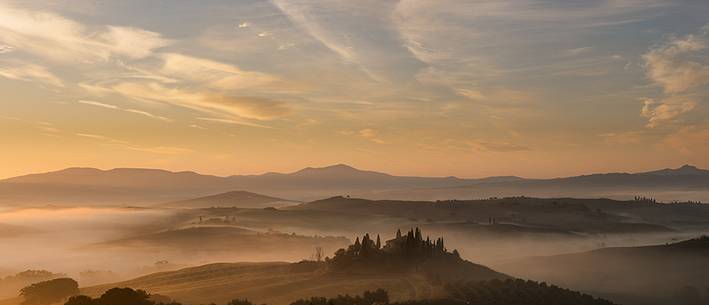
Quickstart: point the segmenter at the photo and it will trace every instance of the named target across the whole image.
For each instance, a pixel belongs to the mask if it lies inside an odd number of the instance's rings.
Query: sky
[[[499,175],[554,177],[596,172],[638,171],[691,164],[709,169],[709,1],[604,0],[450,1],[446,0],[356,1],[181,1],[0,0],[0,178],[77,166],[105,168],[136,167],[188,170],[219,175],[289,172],[305,167],[345,163],[356,167],[404,175],[479,177]]]

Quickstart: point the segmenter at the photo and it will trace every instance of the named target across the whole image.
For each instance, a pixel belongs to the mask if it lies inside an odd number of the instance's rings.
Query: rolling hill
[[[709,202],[709,171],[687,165],[678,168],[636,173],[609,173],[547,179],[517,179],[506,181],[475,181],[464,186],[457,186],[438,188],[424,188],[405,190],[393,190],[369,194],[367,198],[390,199],[442,200],[447,199],[467,199],[516,196],[549,197],[602,198],[629,199],[639,195],[653,197],[663,201],[680,201],[689,200]]]
[[[53,172],[16,177],[0,181],[0,203],[7,205],[68,204],[118,205],[151,204],[178,201],[232,191],[236,189],[305,201],[345,194],[377,199],[466,199],[524,195],[542,197],[603,197],[628,199],[638,195],[681,200],[688,199],[709,201],[709,171],[687,165],[679,168],[639,173],[609,173],[550,179],[526,179],[506,176],[477,179],[465,179],[453,177],[418,177],[396,176],[378,172],[361,170],[342,164],[319,168],[307,168],[291,173],[268,173],[260,175],[239,175],[223,177],[197,174],[193,172],[172,172],[163,170],[122,168],[109,170],[102,170],[90,168],[71,168]]]
[[[445,284],[461,281],[475,281],[510,278],[506,275],[496,272],[486,267],[463,260],[454,252],[445,251],[442,239],[434,244],[428,239],[424,240],[417,228],[415,236],[413,230],[406,235],[387,241],[386,245],[375,244],[367,235],[346,248],[338,250],[332,258],[324,261],[303,261],[299,263],[245,263],[213,264],[174,271],[158,273],[123,282],[81,289],[82,293],[97,296],[112,287],[128,287],[144,289],[150,292],[168,296],[181,302],[195,304],[212,302],[223,303],[236,298],[247,298],[252,301],[274,305],[285,305],[297,299],[315,296],[333,297],[340,294],[358,294],[365,290],[386,289],[394,300],[429,299],[443,297]]]
[[[160,254],[168,258],[172,256],[179,257],[183,254],[189,254],[192,263],[202,261],[228,260],[233,261],[259,261],[282,260],[295,261],[308,258],[313,255],[315,247],[321,247],[327,251],[333,251],[348,244],[349,240],[343,237],[315,236],[308,236],[275,232],[260,232],[248,229],[226,225],[206,225],[170,230],[135,236],[94,244],[89,248],[97,250],[102,249],[119,253],[123,251],[130,253],[148,252],[152,254]]]
[[[709,269],[709,237],[698,238],[670,244],[636,247],[622,247],[606,248],[587,252],[541,257],[524,258],[495,266],[499,269],[519,277],[541,280],[579,290],[595,292],[624,304],[679,304],[678,294],[688,286],[702,293],[709,288]]]
[[[245,191],[232,191],[224,193],[197,198],[167,203],[160,205],[166,207],[191,208],[229,207],[244,208],[253,208],[282,207],[297,204],[298,202],[288,200],[259,194]]]

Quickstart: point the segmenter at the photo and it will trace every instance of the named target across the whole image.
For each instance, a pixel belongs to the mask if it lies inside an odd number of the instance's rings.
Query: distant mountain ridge
[[[339,195],[356,195],[360,197],[378,199],[466,199],[513,195],[550,196],[611,196],[620,191],[631,192],[616,196],[626,198],[634,194],[646,195],[645,191],[709,191],[709,171],[686,165],[676,169],[666,169],[632,174],[628,173],[595,174],[551,179],[531,179],[509,176],[469,179],[454,177],[431,177],[397,176],[374,171],[360,170],[344,164],[316,168],[310,167],[290,173],[269,173],[258,175],[213,176],[187,171],[174,172],[157,169],[121,168],[106,170],[91,168],[71,168],[47,173],[33,174],[0,180],[0,204],[20,205],[33,204],[101,204],[122,205],[162,203],[212,195],[237,190],[269,194],[277,197],[303,201],[318,199]]]

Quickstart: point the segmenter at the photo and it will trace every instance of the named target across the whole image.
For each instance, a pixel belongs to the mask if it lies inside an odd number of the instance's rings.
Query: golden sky
[[[339,163],[396,174],[475,177],[498,175],[549,177],[613,171],[637,171],[690,164],[709,168],[709,55],[709,3],[702,1],[617,0],[563,1],[390,1],[16,1],[0,0],[0,178],[77,166],[106,168],[140,167],[188,170],[221,175],[292,171],[305,167]]]

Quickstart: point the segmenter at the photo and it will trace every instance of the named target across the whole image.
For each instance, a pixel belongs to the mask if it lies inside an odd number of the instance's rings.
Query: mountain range
[[[186,171],[174,172],[157,169],[120,168],[107,170],[91,168],[71,168],[45,173],[33,174],[0,180],[0,204],[9,205],[70,204],[113,205],[134,205],[161,204],[239,190],[266,194],[286,200],[306,201],[341,195],[348,195],[374,199],[412,199],[423,200],[446,199],[467,199],[503,196],[576,197],[604,197],[626,199],[636,195],[682,200],[709,200],[709,171],[688,165],[677,168],[637,173],[609,173],[547,179],[532,179],[508,176],[469,179],[454,177],[429,177],[397,176],[379,172],[361,170],[342,164],[318,168],[309,167],[292,173],[268,173],[260,175],[237,175],[222,177]]]

